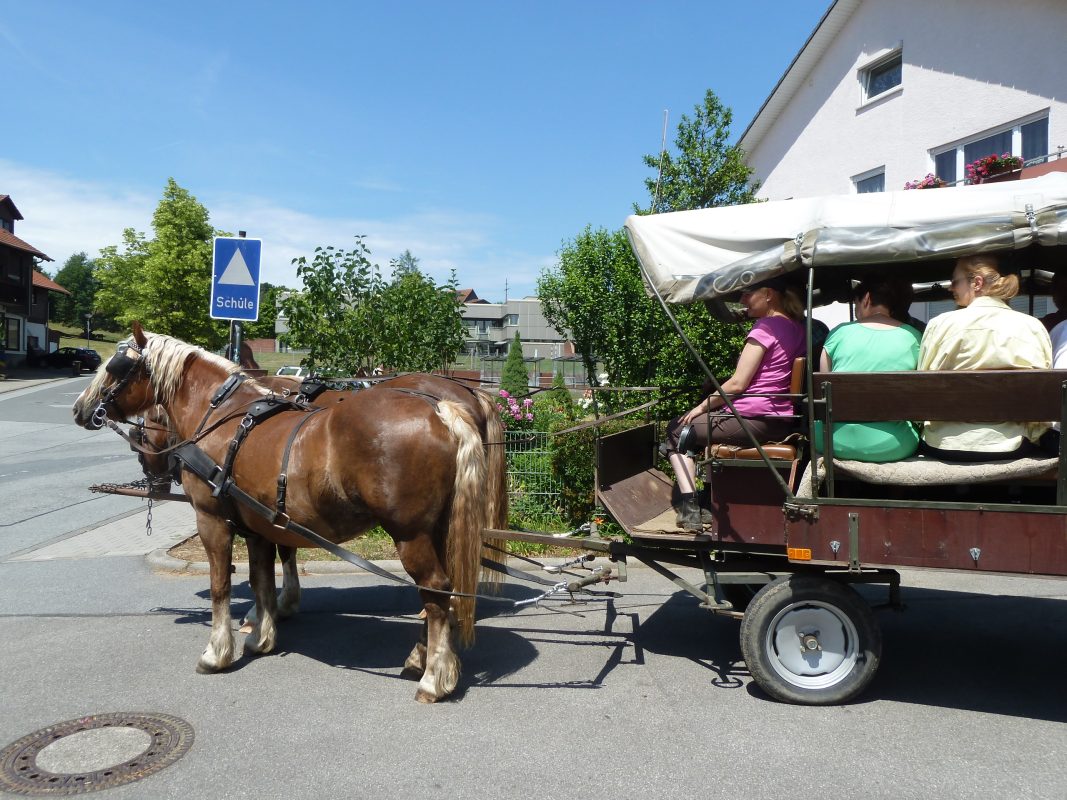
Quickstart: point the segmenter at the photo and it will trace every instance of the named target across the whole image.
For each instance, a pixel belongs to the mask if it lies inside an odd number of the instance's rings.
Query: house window
[[[0,229],[6,230],[9,232],[13,232],[13,221],[5,218],[0,218]]]
[[[4,349],[8,351],[21,351],[20,323],[20,319],[13,317],[6,317],[4,328],[5,337],[4,342]]]
[[[993,133],[965,140],[953,146],[932,154],[935,174],[947,182],[954,183],[964,179],[966,165],[987,155],[1008,153],[1022,157],[1026,166],[1046,162],[1048,153],[1048,116],[1024,122],[1017,122]]]
[[[866,193],[885,192],[885,178],[884,167],[877,172],[864,175],[853,179],[854,181],[855,189],[858,194]]]
[[[863,88],[863,101],[870,101],[902,84],[902,52],[898,50],[890,55],[861,70],[861,77]]]
[[[517,326],[519,323],[519,314],[507,314],[505,317],[505,325],[512,326]]]

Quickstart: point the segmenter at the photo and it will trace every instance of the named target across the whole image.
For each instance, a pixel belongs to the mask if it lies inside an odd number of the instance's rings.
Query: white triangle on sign
[[[233,285],[254,286],[255,282],[252,277],[245,261],[244,260],[240,249],[236,249],[229,263],[224,270],[218,281],[220,285],[224,284]]]

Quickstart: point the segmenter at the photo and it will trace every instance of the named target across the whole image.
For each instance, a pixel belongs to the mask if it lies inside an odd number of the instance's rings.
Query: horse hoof
[[[243,647],[244,654],[248,656],[256,656],[265,655],[273,651],[274,647],[273,643],[260,645],[256,645],[251,637],[245,639]]]
[[[427,704],[436,703],[439,699],[441,699],[421,688],[419,688],[416,693],[416,701],[420,703]]]
[[[414,667],[405,665],[401,673],[402,678],[416,681],[420,680],[424,671]]]

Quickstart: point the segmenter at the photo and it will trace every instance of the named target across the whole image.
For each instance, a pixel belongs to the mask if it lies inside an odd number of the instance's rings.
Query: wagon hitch
[[[600,583],[609,583],[615,576],[611,566],[598,566],[592,570],[589,576],[573,581],[561,581],[554,584],[546,591],[532,598],[514,602],[515,607],[532,606],[540,606],[541,601],[560,593],[566,592],[571,595],[571,602],[575,600],[574,595],[585,590],[590,586]],[[614,592],[598,592],[599,595],[608,595],[616,597],[621,597]]]

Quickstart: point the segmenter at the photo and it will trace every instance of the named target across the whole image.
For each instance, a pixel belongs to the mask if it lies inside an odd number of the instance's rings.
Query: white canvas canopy
[[[624,226],[646,279],[669,304],[722,299],[758,282],[804,268],[940,260],[986,251],[1021,249],[1036,244],[1047,246],[1067,245],[1067,173],[1053,172],[1038,178],[972,186],[794,199],[646,216],[630,216]]]

